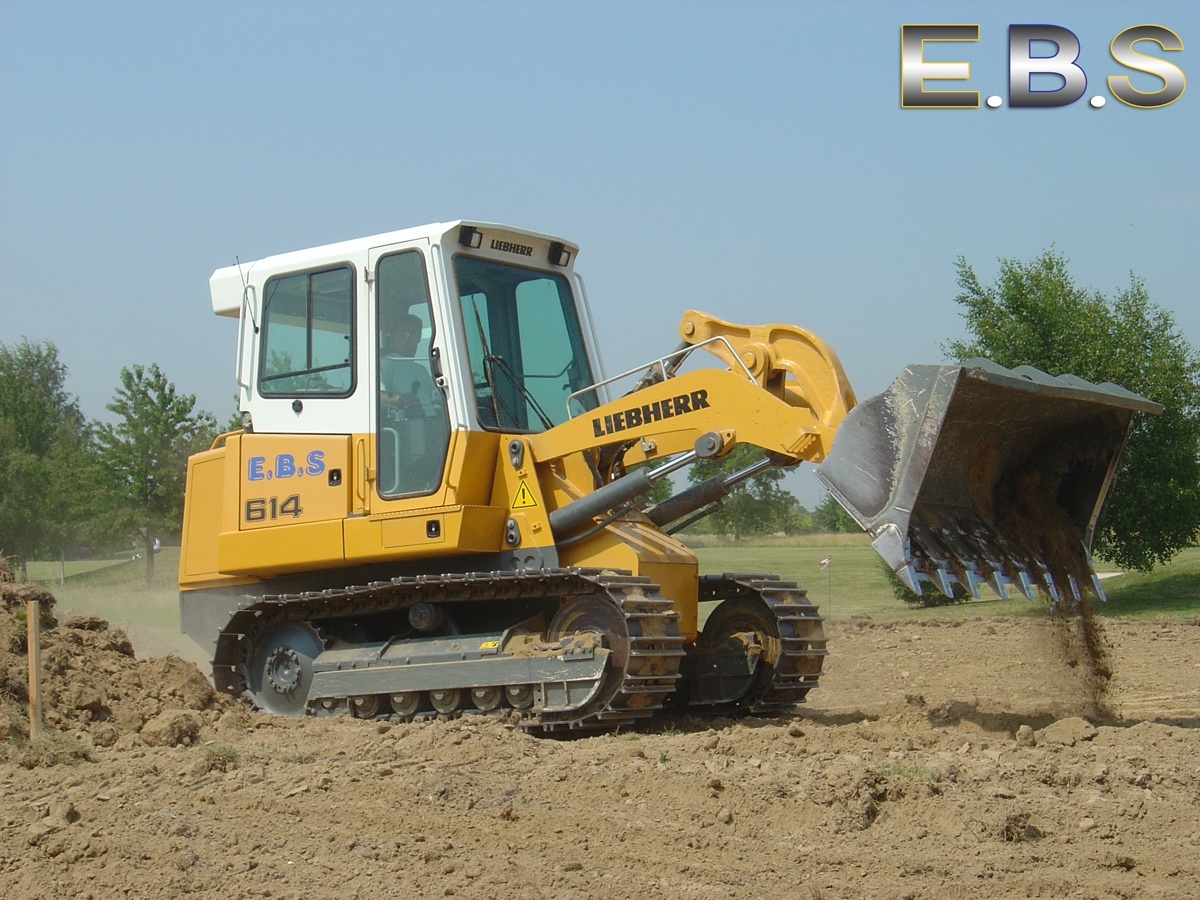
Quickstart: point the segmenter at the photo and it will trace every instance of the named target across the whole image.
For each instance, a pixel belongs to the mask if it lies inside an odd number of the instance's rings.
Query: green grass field
[[[825,616],[835,620],[865,614],[879,620],[1046,615],[1044,602],[1030,603],[1014,590],[1006,601],[986,589],[981,600],[930,609],[908,606],[893,596],[878,559],[864,534],[766,539],[728,543],[697,539],[695,549],[704,573],[739,572],[773,573],[800,583]],[[65,583],[59,584],[61,571],[59,562],[32,563],[27,567],[31,578],[45,582],[57,599],[59,615],[75,612],[97,614],[128,633],[141,657],[173,652],[199,662],[200,650],[180,635],[175,579],[179,549],[165,546],[155,559],[154,582],[147,586],[143,560],[68,564]],[[1114,574],[1103,581],[1109,601],[1095,606],[1098,615],[1140,617],[1200,615],[1200,548],[1190,548],[1150,574]],[[823,569],[819,563],[827,557],[831,562]],[[1101,572],[1114,572],[1110,567],[1100,566]]]
[[[27,567],[29,580],[49,584],[60,584],[67,580],[72,580],[109,569],[118,569],[122,570],[140,567],[140,561],[122,559],[120,560],[75,560],[60,562],[50,562],[36,561],[28,563]]]

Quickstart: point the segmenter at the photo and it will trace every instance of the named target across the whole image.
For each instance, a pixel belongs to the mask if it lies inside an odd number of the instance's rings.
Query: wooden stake
[[[40,603],[36,600],[28,600],[26,605],[29,670],[29,695],[30,737],[33,741],[40,737],[42,728],[42,705],[40,685],[41,658],[40,645]]]

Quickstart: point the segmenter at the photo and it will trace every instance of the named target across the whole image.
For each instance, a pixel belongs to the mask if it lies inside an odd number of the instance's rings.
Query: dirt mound
[[[1041,618],[879,623],[866,618],[827,621],[832,651],[820,686],[794,716],[757,719],[666,718],[647,729],[551,740],[526,734],[502,718],[479,715],[413,724],[258,716],[213,697],[194,668],[174,658],[135,660],[123,635],[91,617],[66,620],[46,635],[61,670],[49,678],[61,724],[90,740],[104,726],[119,734],[110,747],[95,743],[76,765],[0,764],[0,897],[311,897],[715,898],[771,896],[873,898],[1191,898],[1200,895],[1200,686],[1200,622],[1104,620],[1107,719],[1089,718],[1093,691],[1083,646],[1063,654],[1062,623]],[[13,663],[5,622],[4,663]]]
[[[108,747],[140,733],[153,719],[173,710],[205,713],[208,722],[234,706],[230,699],[218,696],[196,666],[173,657],[138,660],[127,636],[97,616],[73,615],[56,622],[52,614],[54,597],[38,585],[0,583],[0,740],[28,736],[28,651],[26,617],[26,601],[37,600],[42,613],[42,690],[44,723],[49,729],[72,734],[86,745]],[[195,739],[196,729],[189,729],[179,740]]]

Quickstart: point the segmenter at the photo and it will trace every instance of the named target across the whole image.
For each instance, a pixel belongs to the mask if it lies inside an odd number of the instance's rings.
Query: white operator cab
[[[604,379],[582,280],[573,269],[578,247],[557,237],[488,223],[459,221],[439,223],[279,255],[216,270],[209,281],[214,313],[240,319],[236,368],[240,410],[252,434],[376,435],[377,491],[384,497],[420,496],[435,491],[442,479],[450,433],[457,429],[521,433],[541,432],[607,400],[602,388],[584,390]]]

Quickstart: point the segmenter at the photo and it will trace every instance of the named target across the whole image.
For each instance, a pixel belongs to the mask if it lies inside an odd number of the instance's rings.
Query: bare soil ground
[[[125,636],[88,617],[67,618],[45,636],[47,722],[58,738],[23,743],[24,629],[13,606],[0,617],[0,746],[0,897],[486,897],[545,898],[908,897],[1192,898],[1200,888],[1200,620],[1097,621],[1090,651],[1079,620],[975,619],[956,624],[882,623],[863,618],[830,622],[831,655],[820,687],[793,717],[743,720],[662,719],[652,728],[564,740],[530,736],[501,718],[479,716],[411,724],[262,717],[214,694],[193,664],[171,657],[136,660]]]

